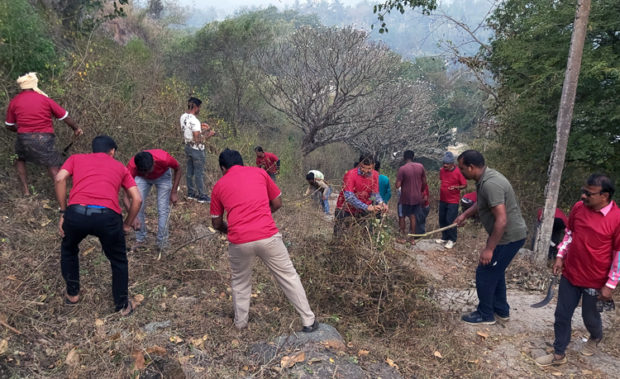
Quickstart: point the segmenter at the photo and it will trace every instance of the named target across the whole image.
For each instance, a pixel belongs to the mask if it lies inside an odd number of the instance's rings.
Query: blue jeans
[[[186,181],[189,195],[198,195],[196,196],[206,195],[204,191],[204,171],[206,159],[206,154],[204,150],[199,150],[191,148],[189,145],[186,145],[184,150],[187,157],[187,164]]]
[[[439,226],[442,227],[448,226],[452,224],[458,215],[458,210],[459,204],[453,204],[440,201],[439,206]],[[457,227],[442,232],[442,240],[450,240],[456,243],[457,237]]]
[[[587,330],[590,334],[590,338],[597,340],[603,337],[602,323],[601,316],[596,307],[597,297],[590,295],[585,292],[585,288],[572,285],[566,278],[562,276],[560,282],[558,293],[558,299],[555,314],[554,330],[555,334],[554,349],[555,354],[564,355],[571,338],[571,323],[574,312],[581,298],[582,304],[582,317]]]
[[[318,202],[325,214],[329,214],[329,197],[332,191],[330,186],[326,191],[325,189],[325,194],[321,193],[320,191],[316,191],[313,196],[314,196],[315,200]],[[324,196],[326,199],[325,201],[323,198]]]
[[[503,317],[508,317],[510,308],[507,302],[506,292],[505,271],[508,266],[518,251],[523,246],[525,239],[498,246],[494,249],[491,261],[487,266],[479,265],[476,270],[476,287],[479,303],[477,310],[485,321],[494,320],[494,312]]]
[[[152,186],[156,186],[157,194],[158,224],[157,241],[159,246],[166,247],[168,240],[168,218],[170,211],[170,195],[172,188],[172,170],[169,169],[157,179],[148,179],[138,176],[135,179],[137,186],[143,199],[141,207],[137,216],[141,224],[140,228],[136,233],[136,240],[141,243],[146,239],[147,231],[145,220],[145,212],[148,196]]]

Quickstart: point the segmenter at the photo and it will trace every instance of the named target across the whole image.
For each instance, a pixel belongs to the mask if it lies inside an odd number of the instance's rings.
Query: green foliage
[[[395,9],[403,14],[407,8],[420,8],[424,14],[428,14],[437,8],[437,0],[386,0],[384,3],[375,5],[372,10],[376,14],[378,19],[381,23],[379,30],[379,33],[387,33],[388,31],[387,25],[385,21],[385,15],[388,14]]]
[[[45,23],[33,7],[25,0],[0,0],[0,73],[9,77],[12,81],[19,75],[31,71],[42,73],[47,73],[55,70],[59,62],[53,41],[48,37]]]
[[[575,1],[539,1],[512,0],[502,3],[488,23],[497,33],[492,42],[492,52],[486,56],[499,87],[499,94],[502,107],[498,117],[502,125],[499,131],[499,144],[495,153],[502,158],[502,164],[516,175],[523,175],[535,180],[541,185],[546,181],[546,169],[555,138],[555,127],[575,12]],[[574,182],[580,183],[589,172],[604,171],[616,178],[620,178],[620,166],[616,158],[620,155],[620,96],[620,15],[620,2],[613,0],[593,0],[575,105],[564,180],[572,183],[563,187],[565,199],[574,199]]]

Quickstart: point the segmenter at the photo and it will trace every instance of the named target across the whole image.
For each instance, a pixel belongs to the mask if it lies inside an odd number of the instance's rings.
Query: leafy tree
[[[29,71],[44,72],[50,72],[59,61],[53,41],[48,37],[45,23],[34,8],[25,0],[0,0],[0,73],[14,80],[17,76]]]

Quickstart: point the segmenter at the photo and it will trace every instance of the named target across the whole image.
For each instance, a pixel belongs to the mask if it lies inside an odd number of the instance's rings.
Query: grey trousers
[[[232,274],[231,283],[233,303],[235,316],[234,323],[236,327],[240,329],[247,326],[251,294],[251,285],[252,269],[256,255],[260,258],[270,271],[286,296],[295,308],[301,317],[303,326],[311,326],[315,320],[315,315],[311,310],[301,281],[291,261],[287,250],[284,244],[280,233],[276,233],[273,237],[241,244],[229,244],[229,258]]]

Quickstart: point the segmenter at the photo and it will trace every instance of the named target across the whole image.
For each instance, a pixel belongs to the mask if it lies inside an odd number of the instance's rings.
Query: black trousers
[[[558,300],[555,312],[555,318],[554,329],[555,335],[554,348],[555,354],[564,355],[571,338],[571,325],[572,317],[580,299],[582,300],[582,317],[587,330],[590,334],[590,338],[597,340],[603,336],[601,315],[596,308],[597,297],[590,295],[585,292],[585,288],[574,286],[563,276],[560,282],[558,294]]]
[[[79,245],[82,240],[89,235],[98,237],[104,252],[111,264],[112,276],[112,290],[116,312],[126,307],[128,303],[128,262],[126,252],[126,247],[122,216],[109,208],[88,208],[78,205],[73,205],[68,207],[65,213],[63,227],[65,235],[61,244],[61,271],[66,284],[66,293],[72,296],[78,295],[80,288],[79,265]]]

